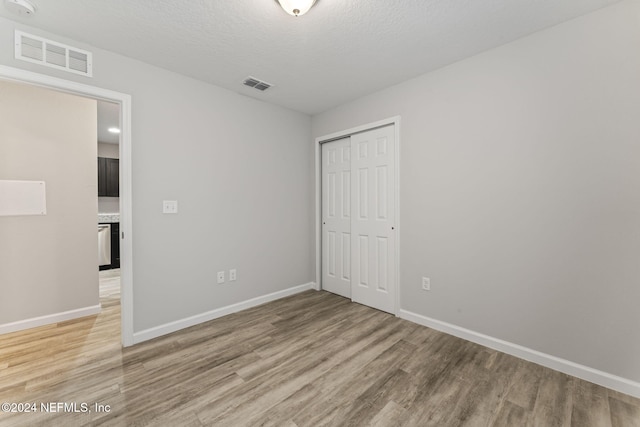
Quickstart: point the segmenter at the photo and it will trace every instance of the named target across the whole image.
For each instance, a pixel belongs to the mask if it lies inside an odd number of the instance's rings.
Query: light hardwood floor
[[[237,313],[126,349],[120,347],[120,326],[119,285],[103,273],[102,314],[0,337],[0,402],[36,402],[38,413],[0,413],[0,426],[73,426],[86,425],[131,426],[155,425],[162,426],[459,426],[640,426],[640,404],[639,400],[403,320],[325,292],[310,291]],[[42,402],[88,403],[91,413],[44,413],[39,406]],[[95,412],[94,403],[110,406],[110,412]]]

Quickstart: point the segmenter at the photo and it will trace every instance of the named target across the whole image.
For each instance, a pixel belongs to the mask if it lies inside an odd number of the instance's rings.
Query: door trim
[[[396,194],[394,206],[395,213],[396,241],[396,248],[395,255],[396,271],[395,286],[396,296],[394,304],[394,314],[398,317],[400,310],[400,234],[400,129],[401,116],[396,116],[358,126],[326,135],[316,138],[314,143],[315,153],[315,263],[315,290],[322,290],[322,249],[321,245],[322,231],[322,200],[321,185],[322,181],[321,168],[321,144],[350,136],[359,133],[390,125],[394,125],[395,140],[396,140],[394,157],[395,169],[395,189]]]
[[[121,256],[121,337],[123,347],[134,345],[133,334],[133,276],[132,253],[132,217],[131,142],[131,95],[84,84],[16,68],[0,65],[0,80],[12,81],[55,90],[88,98],[113,102],[120,105],[120,122],[121,128],[119,149],[120,153],[120,204]]]

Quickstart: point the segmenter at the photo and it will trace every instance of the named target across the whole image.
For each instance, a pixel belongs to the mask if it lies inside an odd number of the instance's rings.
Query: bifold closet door
[[[396,289],[396,269],[395,190],[395,133],[394,126],[387,126],[351,136],[351,193],[352,197],[351,238],[351,297],[353,301],[391,313],[395,313]]]
[[[351,236],[350,232],[351,222],[351,164],[350,159],[351,153],[349,137],[339,140],[325,143],[321,145],[322,166],[322,289],[349,298],[351,297]]]

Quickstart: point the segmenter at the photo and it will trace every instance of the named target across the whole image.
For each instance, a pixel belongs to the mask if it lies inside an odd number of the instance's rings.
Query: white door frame
[[[133,276],[132,253],[132,207],[131,162],[131,95],[62,79],[21,69],[0,65],[0,80],[12,81],[42,87],[98,100],[110,101],[120,105],[120,124],[121,128],[119,149],[120,157],[120,200],[121,262],[121,329],[122,345],[126,347],[134,344],[133,335]]]
[[[400,254],[400,180],[400,116],[395,116],[389,118],[355,127],[323,136],[319,137],[315,139],[315,203],[316,207],[315,218],[315,225],[316,243],[315,247],[316,259],[316,271],[315,286],[316,290],[322,289],[322,249],[321,245],[322,231],[322,190],[321,185],[322,181],[321,168],[321,144],[327,142],[351,136],[351,135],[390,125],[394,125],[395,138],[395,151],[394,155],[395,171],[395,191],[396,195],[394,207],[395,211],[396,241],[395,261],[396,265],[395,292],[396,298],[394,304],[394,314],[398,317],[400,308],[400,270],[399,266]]]

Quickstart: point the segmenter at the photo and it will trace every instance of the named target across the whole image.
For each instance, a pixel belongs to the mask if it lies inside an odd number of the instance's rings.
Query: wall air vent
[[[243,84],[245,85],[261,91],[266,91],[264,90],[268,89],[273,86],[272,84],[259,80],[253,77],[249,76],[244,80]]]
[[[92,77],[92,53],[73,47],[19,31],[15,31],[15,58],[18,59],[85,76]]]

